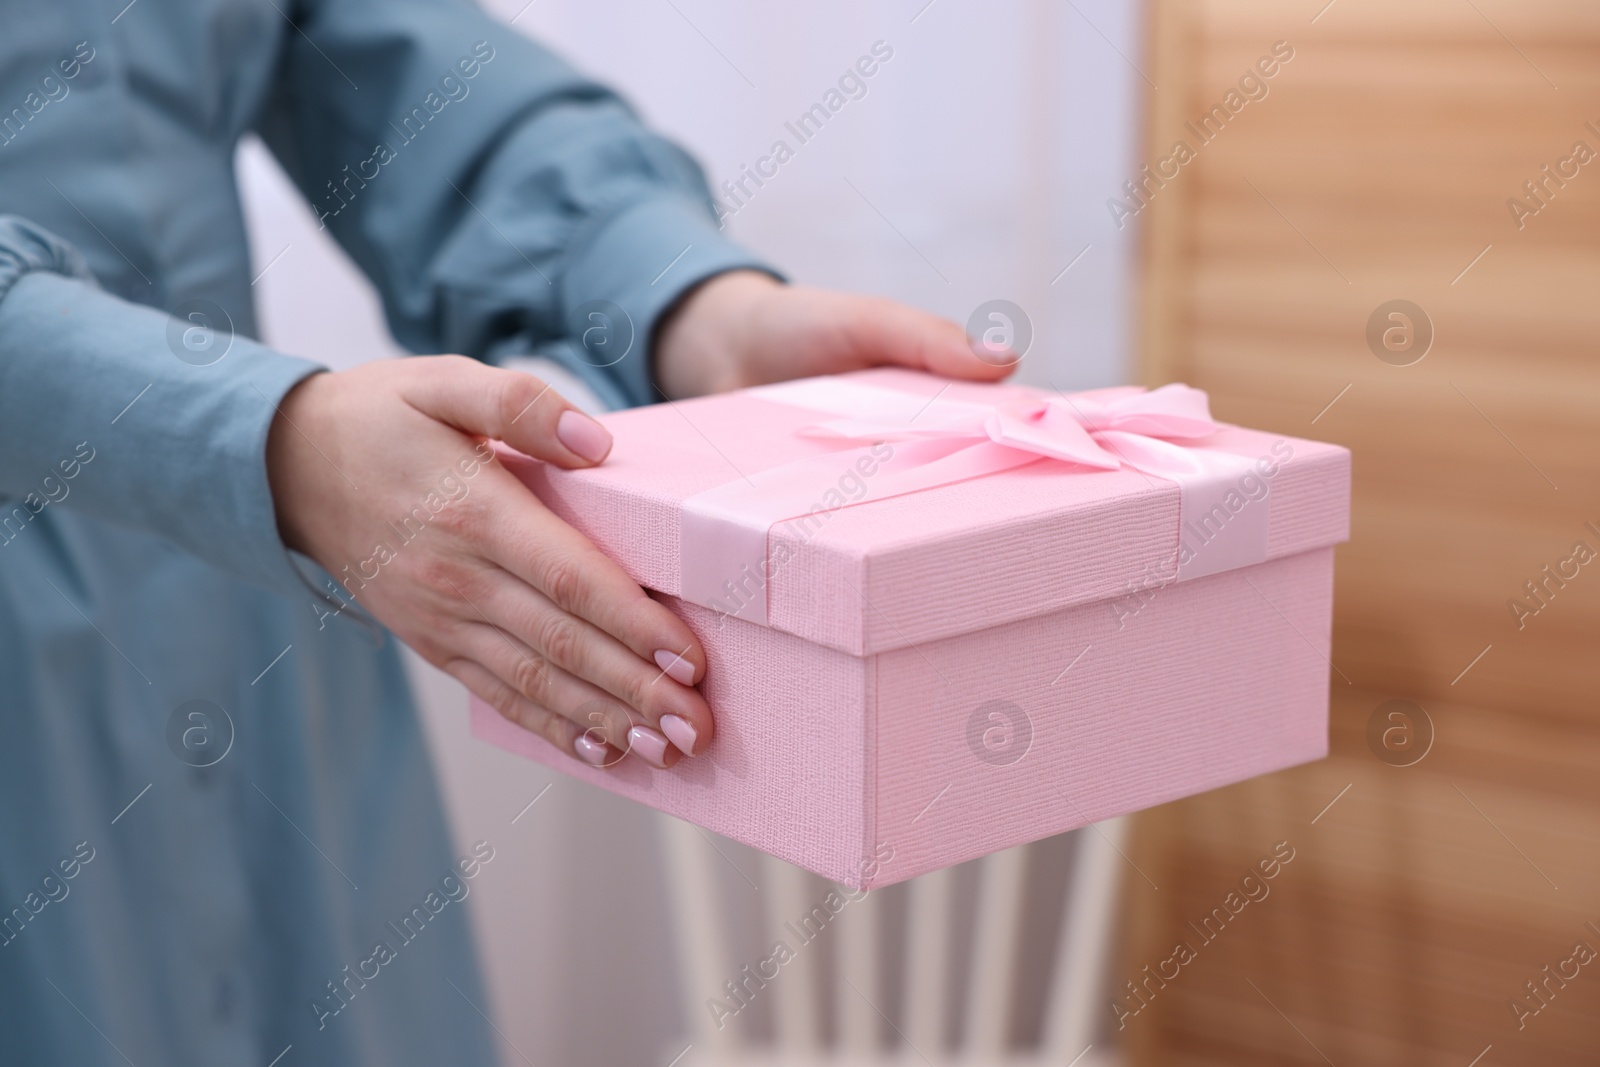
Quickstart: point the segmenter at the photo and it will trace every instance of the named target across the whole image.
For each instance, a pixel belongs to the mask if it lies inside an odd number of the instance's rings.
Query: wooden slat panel
[[[1600,949],[1600,895],[1599,566],[1586,567],[1520,630],[1506,603],[1581,538],[1600,550],[1600,459],[1600,159],[1585,166],[1519,231],[1505,204],[1581,138],[1600,153],[1600,76],[1600,6],[1574,1],[1338,0],[1311,23],[1324,3],[1155,0],[1152,17],[1151,151],[1164,156],[1181,121],[1204,113],[1274,40],[1292,41],[1296,58],[1139,215],[1145,228],[1144,371],[1150,381],[1181,379],[1208,390],[1220,418],[1345,444],[1354,451],[1352,541],[1338,552],[1333,659],[1352,684],[1336,681],[1332,759],[1168,806],[1139,818],[1135,858],[1162,889],[1130,884],[1131,926],[1116,987],[1162,957],[1280,839],[1299,850],[1263,902],[1252,905],[1127,1024],[1122,1038],[1138,1064],[1344,1063],[1464,1066],[1492,1043],[1483,1065],[1593,1063],[1600,1044],[1600,971],[1587,968],[1519,1031],[1507,1002],[1583,937]],[[1438,731],[1432,752],[1414,768],[1389,767],[1367,747],[1367,716],[1392,696],[1425,705]],[[1425,307],[1437,332],[1431,352],[1412,367],[1388,366],[1366,347],[1367,316],[1393,297]],[[1313,826],[1310,820],[1348,783],[1352,788]]]
[[[1163,887],[1159,893],[1134,890],[1144,929],[1112,978],[1115,987],[1168,955],[1179,938],[1195,947],[1198,957],[1126,1024],[1144,1063],[1201,1063],[1200,1051],[1239,1064],[1321,1061],[1245,981],[1253,981],[1336,1063],[1463,1065],[1492,1042],[1495,1064],[1583,1064],[1596,1047],[1600,984],[1587,968],[1520,1032],[1506,1003],[1583,939],[1600,946],[1586,922],[1600,918],[1600,820],[1596,819],[1594,768],[1600,761],[1600,737],[1581,724],[1528,723],[1518,714],[1439,704],[1428,708],[1440,730],[1433,750],[1416,767],[1396,768],[1377,761],[1365,745],[1366,718],[1385,695],[1351,691],[1336,700],[1333,759],[1164,808],[1167,827],[1144,835],[1139,860]],[[1208,945],[1191,928],[1281,839],[1297,850],[1259,903],[1252,903]]]

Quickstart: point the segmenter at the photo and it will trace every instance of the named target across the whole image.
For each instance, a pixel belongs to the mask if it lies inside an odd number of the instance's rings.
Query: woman
[[[7,13],[0,54],[0,641],[7,738],[0,755],[0,1031],[6,1063],[487,1064],[495,1059],[459,900],[494,849],[452,850],[392,633],[513,719],[592,764],[639,757],[665,767],[706,752],[713,714],[696,690],[705,656],[685,626],[483,455],[487,437],[568,468],[604,462],[607,432],[534,378],[494,365],[508,355],[543,353],[566,363],[613,404],[633,404],[887,362],[985,378],[1002,372],[973,357],[956,325],[882,301],[789,287],[718,232],[699,171],[681,151],[646,131],[615,96],[461,0],[115,0],[80,0]],[[393,333],[414,352],[452,352],[331,373],[255,342],[247,253],[231,163],[239,136],[258,130],[339,241],[380,289]],[[638,338],[620,361],[579,343],[597,321]]]

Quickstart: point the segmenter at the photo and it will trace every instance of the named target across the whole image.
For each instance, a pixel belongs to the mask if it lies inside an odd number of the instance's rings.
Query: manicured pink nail
[[[650,727],[634,726],[629,732],[630,751],[644,759],[655,767],[666,769],[665,758],[667,748],[667,739]]]
[[[687,720],[674,714],[661,716],[660,723],[661,729],[677,748],[687,756],[692,756],[698,737],[697,732]]]
[[[581,412],[574,409],[568,409],[559,416],[556,428],[556,436],[567,449],[589,461],[596,463],[603,461],[611,450],[613,439],[610,433],[601,425]]]
[[[684,685],[692,685],[694,676],[694,665],[677,654],[665,648],[654,652],[654,659],[659,668],[668,676],[674,680]]]
[[[577,737],[573,745],[576,755],[585,762],[596,767],[603,767],[607,764],[609,756],[608,748],[604,742],[593,739],[586,733]]]

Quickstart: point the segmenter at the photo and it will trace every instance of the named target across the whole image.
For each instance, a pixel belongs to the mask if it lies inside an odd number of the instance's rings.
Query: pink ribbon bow
[[[871,449],[859,448],[810,457],[726,483],[685,500],[680,516],[682,598],[760,623],[766,620],[766,588],[776,570],[767,555],[767,534],[774,523],[925,490],[1050,459],[1104,471],[1127,466],[1179,485],[1181,530],[1219,506],[1226,492],[1252,467],[1249,458],[1194,446],[1223,427],[1211,418],[1205,392],[1177,383],[1149,391],[1129,387],[1053,397],[1009,393],[992,405],[944,398],[942,391],[931,399],[842,377],[822,377],[748,390],[758,398],[835,417],[801,429],[800,434],[852,442],[898,442],[887,459],[874,452],[870,492],[849,501],[827,490]],[[1230,513],[1218,524],[1229,526],[1229,536],[1177,563],[1179,581],[1260,561],[1266,554],[1267,508],[1264,498],[1251,514]]]
[[[1007,448],[1100,469],[1115,470],[1124,464],[1141,466],[1132,456],[1179,458],[1154,444],[1166,440],[1190,440],[1212,435],[1223,427],[1211,419],[1206,393],[1175,382],[1154,390],[1114,389],[1071,396],[1014,398],[992,405],[933,398],[908,418],[878,412],[829,421],[801,431],[811,436],[840,437],[857,441],[928,438],[987,440]],[[839,406],[855,407],[855,400],[905,409],[907,393],[891,398],[869,397],[862,391],[848,403],[835,390],[787,389],[780,386],[756,391],[767,398],[805,406],[834,397]],[[886,395],[894,391],[850,385]],[[831,380],[814,379],[800,385]]]

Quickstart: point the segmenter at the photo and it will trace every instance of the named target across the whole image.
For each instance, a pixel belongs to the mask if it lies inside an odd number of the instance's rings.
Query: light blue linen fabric
[[[262,453],[276,400],[316,367],[256,343],[245,235],[231,166],[238,138],[257,129],[380,293],[395,336],[414,352],[553,353],[615,405],[652,401],[647,344],[657,318],[692,284],[753,260],[719,236],[699,170],[680,150],[646,132],[615,96],[462,0],[0,0],[0,726],[0,1064],[297,1065],[490,1064],[495,1056],[461,900],[495,871],[496,840],[452,843],[393,638],[315,596],[327,576],[285,550],[276,531]],[[605,300],[629,316],[639,339],[626,359],[600,370],[567,343],[575,314]]]

